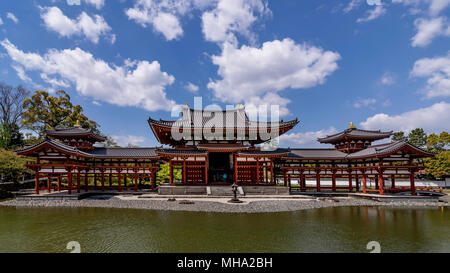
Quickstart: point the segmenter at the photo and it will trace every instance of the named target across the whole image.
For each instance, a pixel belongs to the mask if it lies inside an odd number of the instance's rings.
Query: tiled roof
[[[434,154],[422,149],[415,146],[407,142],[403,141],[396,141],[394,142],[386,143],[384,144],[372,145],[365,149],[348,155],[347,156],[348,159],[370,157],[387,154],[404,147],[406,146],[420,153],[426,154],[430,156],[433,156]]]
[[[98,135],[90,130],[84,128],[78,127],[72,127],[70,128],[57,128],[53,130],[50,130],[46,131],[46,135],[51,136],[82,136],[89,135],[95,138],[99,141],[103,141],[107,139],[103,137]]]
[[[29,146],[23,148],[23,149],[15,151],[19,154],[22,154],[35,149],[39,148],[39,147],[47,144],[56,148],[70,153],[75,154],[86,157],[92,157],[92,155],[90,154],[77,149],[77,148],[70,146],[55,140],[49,139],[48,138],[43,141],[39,143]]]
[[[346,138],[368,140],[376,140],[386,138],[391,136],[392,135],[392,131],[388,132],[381,132],[380,130],[376,131],[363,130],[355,128],[350,128],[336,134],[330,135],[326,137],[322,138],[318,138],[318,141],[322,143],[333,143],[341,140]]]
[[[91,152],[95,158],[149,158],[158,157],[156,152],[157,148],[107,148],[95,147]]]
[[[288,158],[301,159],[344,159],[347,154],[339,151],[335,149],[316,149],[310,148],[312,149],[291,149],[289,155],[287,156]]]

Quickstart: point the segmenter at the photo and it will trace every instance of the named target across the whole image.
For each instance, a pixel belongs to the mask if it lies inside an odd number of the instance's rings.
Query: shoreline
[[[244,203],[236,204],[228,203],[229,198],[204,198],[200,199],[190,198],[181,198],[174,201],[168,201],[168,198],[160,198],[144,199],[135,197],[123,196],[97,196],[79,200],[27,200],[19,201],[15,199],[3,201],[0,201],[0,207],[33,208],[42,208],[46,207],[59,208],[107,208],[130,209],[138,209],[164,211],[179,211],[202,212],[229,213],[264,213],[287,212],[316,209],[330,207],[375,207],[410,208],[427,208],[450,207],[450,203],[444,202],[383,202],[343,197],[337,198],[297,199],[279,199],[249,198],[243,199]]]

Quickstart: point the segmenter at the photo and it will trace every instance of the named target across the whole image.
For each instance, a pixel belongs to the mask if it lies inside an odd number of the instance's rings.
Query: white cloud
[[[184,87],[187,89],[187,90],[193,93],[197,93],[199,91],[199,87],[196,85],[190,82]]]
[[[433,39],[439,36],[450,36],[450,25],[447,21],[447,17],[437,17],[439,18],[427,19],[420,18],[415,21],[415,25],[417,30],[417,34],[412,38],[412,47],[424,47],[430,44]]]
[[[156,61],[150,62],[144,60],[132,61],[132,64],[120,66],[111,65],[100,59],[95,59],[91,53],[86,52],[79,48],[62,50],[50,49],[46,54],[42,56],[36,53],[25,53],[19,49],[6,38],[0,43],[6,50],[8,54],[16,64],[22,66],[25,70],[41,72],[41,79],[51,84],[60,83],[64,82],[73,84],[78,92],[82,95],[91,97],[98,100],[121,106],[133,106],[140,107],[149,111],[165,110],[170,111],[171,107],[175,105],[175,102],[166,98],[165,87],[173,83],[175,79],[173,76],[161,71],[159,62]]]
[[[286,133],[280,136],[279,141],[280,139],[280,144],[283,143],[283,145],[291,144],[297,146],[305,146],[310,147],[315,144],[319,144],[317,140],[319,138],[320,138],[337,133],[337,131],[334,127],[330,127],[330,128],[317,131],[310,131],[302,133],[301,132],[297,133]]]
[[[372,9],[367,11],[367,13],[365,17],[360,17],[362,18],[357,19],[357,22],[366,22],[371,21],[385,14],[387,10],[386,9],[383,5],[377,5]]]
[[[260,0],[251,0],[247,1],[241,0],[219,0],[217,7],[211,11],[204,12],[202,16],[202,29],[206,40],[214,42],[226,42],[224,41],[235,43],[236,41],[235,32],[246,37],[251,41],[255,39],[253,34],[250,29],[251,25],[257,20],[259,16],[266,14],[270,14],[270,11],[267,6],[267,2]]]
[[[79,15],[77,19],[71,19],[64,15],[62,11],[57,7],[49,7],[41,9],[41,17],[44,21],[45,24],[48,29],[56,32],[60,35],[66,37],[70,37],[74,35],[80,36],[82,35],[86,36],[86,38],[95,43],[98,43],[99,37],[106,34],[111,31],[111,27],[107,24],[103,17],[99,15],[89,16],[87,13],[83,12]]]
[[[355,101],[353,105],[355,108],[368,107],[376,103],[377,101],[376,99],[372,98],[368,98],[362,99],[364,98],[360,98],[356,101]]]
[[[13,14],[14,13],[8,12],[6,16],[7,18],[11,20],[15,23],[17,24],[19,22],[18,18]]]
[[[128,135],[112,135],[111,138],[120,146],[125,147],[128,145],[135,145],[137,146],[142,143],[146,141],[145,137],[140,136]]]
[[[384,85],[391,85],[395,83],[395,80],[394,75],[388,72],[385,72],[382,76],[380,80],[380,83]]]
[[[291,101],[278,95],[278,94],[273,92],[269,92],[262,96],[256,96],[245,98],[243,100],[245,104],[245,108],[247,113],[253,117],[257,117],[259,113],[268,113],[269,117],[271,114],[271,107],[278,106],[278,116],[282,117],[291,114],[287,106]],[[267,106],[267,110],[258,108],[262,106]]]
[[[160,32],[164,34],[164,35],[167,40],[171,40],[175,39],[183,34],[183,30],[181,27],[177,17],[169,13],[160,12],[155,18],[154,17],[153,24],[155,29]]]
[[[87,4],[94,5],[97,9],[101,9],[105,4],[105,0],[84,0]],[[68,0],[66,1],[68,5],[81,5],[81,0]]]
[[[444,102],[440,102],[428,107],[422,108],[397,115],[391,115],[380,113],[366,119],[361,125],[363,129],[378,130],[410,131],[416,128],[422,128],[428,132],[439,132],[450,129],[450,103]]]
[[[351,0],[347,6],[343,9],[344,13],[347,13],[359,7],[363,2],[363,0]]]
[[[413,77],[428,77],[427,84],[425,88],[426,95],[428,98],[441,97],[450,97],[450,51],[446,56],[431,58],[426,58],[420,59],[416,61],[410,74]]]
[[[217,80],[211,80],[206,87],[212,90],[216,98],[224,102],[240,103],[244,102],[251,104],[269,94],[279,105],[286,105],[287,100],[278,96],[275,98],[275,92],[290,88],[296,89],[313,87],[324,83],[327,77],[338,68],[337,62],[340,58],[340,54],[305,44],[297,44],[289,38],[282,40],[276,40],[263,43],[262,47],[243,46],[239,48],[232,44],[225,43],[220,56],[212,56],[213,63],[218,66],[218,75],[223,79]]]
[[[428,7],[428,11],[430,15],[434,16],[438,15],[441,11],[445,10],[449,5],[450,7],[450,0],[393,0],[391,1],[395,4],[402,4],[406,6],[413,6],[414,9],[418,9],[422,6],[420,5],[425,5]]]
[[[3,21],[1,17],[0,18],[0,25],[4,24],[3,23]]]

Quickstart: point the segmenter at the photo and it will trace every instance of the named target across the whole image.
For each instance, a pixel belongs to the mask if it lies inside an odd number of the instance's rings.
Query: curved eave
[[[27,147],[23,149],[15,151],[18,155],[29,156],[36,153],[41,150],[47,148],[52,148],[61,153],[73,156],[88,158],[92,158],[93,156],[92,155],[73,148],[73,147],[69,146],[50,140],[47,139],[37,144]]]
[[[388,147],[373,154],[368,155],[364,155],[358,156],[359,155],[350,154],[345,158],[350,159],[363,159],[382,158],[387,157],[396,153],[400,151],[404,151],[411,152],[410,154],[414,156],[412,157],[419,158],[433,157],[436,155],[435,154],[422,149],[411,144],[407,142],[402,142],[400,143],[392,143],[392,147]]]

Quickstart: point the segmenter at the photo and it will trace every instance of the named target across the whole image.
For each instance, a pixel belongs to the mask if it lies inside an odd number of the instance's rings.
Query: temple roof
[[[58,141],[46,138],[45,140],[33,145],[25,147],[23,149],[15,151],[20,155],[28,155],[37,152],[41,149],[46,147],[50,147],[60,151],[64,153],[64,152],[72,155],[84,157],[92,157],[92,155],[91,154],[80,150],[72,146],[67,145]]]
[[[419,155],[424,156],[433,156],[434,154],[425,150],[415,146],[408,142],[404,141],[395,141],[393,142],[375,145],[372,145],[365,149],[360,151],[355,152],[351,154],[348,154],[346,158],[350,159],[363,158],[381,156],[390,154],[401,149],[405,149],[413,152]]]
[[[303,149],[290,149],[290,152],[287,157],[289,158],[298,159],[345,159],[345,158],[347,154],[342,152],[335,149],[317,148],[318,149],[310,148],[307,148]]]
[[[46,135],[52,137],[70,137],[85,136],[91,138],[96,141],[98,142],[102,142],[106,140],[106,138],[95,133],[91,130],[79,127],[73,127],[69,128],[57,128],[53,130],[48,130],[46,131]]]
[[[135,148],[109,148],[95,147],[90,153],[96,158],[155,158],[159,156],[156,154],[157,148],[139,148],[141,147]]]
[[[350,127],[345,130],[341,132],[331,135],[329,135],[323,138],[318,138],[319,143],[334,143],[339,142],[345,140],[367,140],[372,141],[387,138],[392,135],[392,131],[388,132],[381,132],[380,130],[376,131],[364,130],[358,129],[355,127]]]

